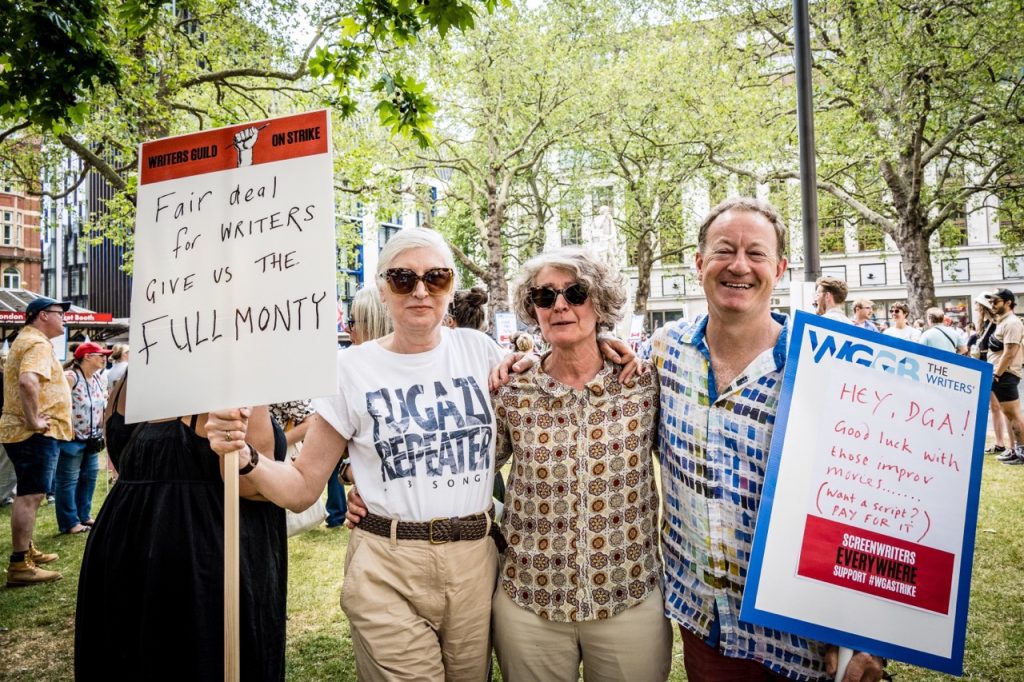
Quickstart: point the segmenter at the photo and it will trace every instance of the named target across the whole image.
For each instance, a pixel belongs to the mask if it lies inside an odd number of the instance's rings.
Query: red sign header
[[[326,109],[287,117],[247,123],[144,143],[141,148],[141,161],[140,184],[148,184],[230,169],[243,165],[253,165],[327,153],[329,128]]]

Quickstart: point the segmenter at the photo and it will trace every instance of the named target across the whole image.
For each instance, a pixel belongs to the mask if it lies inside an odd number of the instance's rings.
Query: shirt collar
[[[542,393],[557,398],[563,397],[577,391],[574,388],[559,381],[542,370],[543,360],[549,354],[545,354],[540,362],[521,376],[523,382],[533,382]],[[596,397],[600,397],[621,393],[622,385],[618,382],[615,364],[605,360],[604,365],[594,377],[584,385],[583,389]]]
[[[681,342],[696,347],[706,358],[711,359],[705,339],[708,320],[707,314],[698,318],[682,331],[680,338]],[[778,338],[772,350],[773,359],[776,370],[780,370],[784,367],[789,341],[790,320],[789,316],[781,313],[771,312],[772,319],[779,323],[782,327]]]

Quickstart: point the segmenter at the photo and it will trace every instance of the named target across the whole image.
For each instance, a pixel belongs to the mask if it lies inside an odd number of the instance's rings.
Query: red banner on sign
[[[328,148],[327,112],[323,110],[270,120],[254,122],[149,142],[142,145],[140,184],[147,184],[235,168],[241,165],[254,165],[325,153]],[[239,146],[251,149],[251,164],[240,162]]]
[[[814,516],[807,515],[797,574],[802,576],[943,614],[948,614],[953,575],[954,554]]]

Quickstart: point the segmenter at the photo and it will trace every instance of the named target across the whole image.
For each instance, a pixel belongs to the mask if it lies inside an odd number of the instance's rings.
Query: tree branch
[[[27,120],[14,126],[0,133],[0,144],[8,137],[14,133],[18,131],[26,128],[31,125],[31,121]]]
[[[485,281],[487,280],[487,270],[474,262],[453,242],[445,235],[445,240],[448,244],[456,258],[462,265],[478,278]]]
[[[896,227],[895,223],[858,200],[841,187],[828,181],[818,180],[817,184],[818,188],[828,192],[854,210],[866,220],[876,225],[891,235],[895,234]],[[707,158],[711,163],[732,173],[753,179],[760,184],[766,184],[772,180],[795,179],[801,179],[798,171],[778,171],[767,174],[761,174],[734,166],[717,158],[710,152]]]
[[[932,144],[931,147],[924,152],[921,158],[922,167],[927,166],[932,159],[943,152],[948,144],[965,130],[988,118],[988,112],[980,112],[968,118],[956,126],[945,135]]]
[[[68,134],[61,134],[58,138],[63,145],[74,152],[99,173],[117,190],[122,191],[126,189],[127,185],[125,181],[116,171],[113,167],[92,151]]]

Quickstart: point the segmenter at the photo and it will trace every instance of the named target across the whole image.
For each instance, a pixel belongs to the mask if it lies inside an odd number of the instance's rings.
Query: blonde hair
[[[359,290],[354,297],[351,305],[350,314],[355,324],[359,329],[359,334],[364,342],[376,339],[385,336],[393,331],[393,324],[388,309],[381,299],[379,289],[374,285],[370,284]]]
[[[117,343],[112,347],[112,351],[110,358],[112,362],[119,362],[125,354],[129,352],[129,345],[125,343]]]

